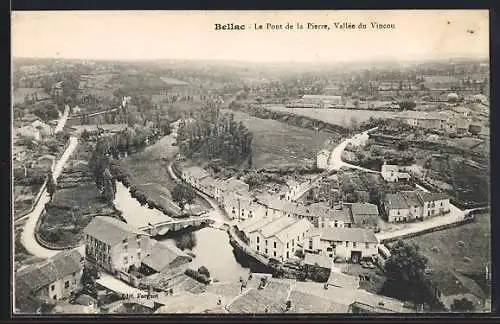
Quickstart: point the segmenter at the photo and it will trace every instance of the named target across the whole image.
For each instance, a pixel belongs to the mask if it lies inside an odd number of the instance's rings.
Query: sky
[[[460,57],[489,58],[489,21],[487,10],[438,10],[364,11],[174,11],[75,11],[13,12],[11,21],[12,45],[12,57],[99,59],[205,59],[268,62],[280,61],[291,62],[330,62],[349,61],[433,59]],[[215,23],[246,25],[246,30],[215,30]],[[292,24],[294,29],[271,30],[265,29],[267,23],[278,25]],[[317,30],[307,29],[307,23],[328,25],[331,30]],[[335,29],[335,22],[355,24],[355,29]],[[390,29],[372,29],[371,22],[395,25]],[[264,30],[255,30],[254,24],[264,25]],[[304,29],[298,31],[297,23],[303,24]],[[358,29],[360,23],[366,24],[366,29]]]

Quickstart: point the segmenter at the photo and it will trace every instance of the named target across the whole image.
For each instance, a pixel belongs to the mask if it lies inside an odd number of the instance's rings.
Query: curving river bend
[[[222,230],[209,227],[205,227],[200,229],[188,229],[176,232],[171,232],[162,237],[156,239],[168,245],[174,245],[184,251],[196,255],[192,263],[193,267],[197,268],[203,265],[207,267],[211,273],[212,277],[220,281],[233,281],[237,280],[241,277],[246,277],[251,269],[254,272],[261,272],[266,270],[262,266],[238,254],[230,244],[228,234]],[[115,206],[122,212],[122,216],[133,226],[139,227],[146,226],[148,222],[152,222],[160,220],[165,220],[170,218],[157,209],[151,209],[146,206],[141,206],[139,202],[130,195],[129,189],[124,186],[121,182],[117,182],[116,187]]]

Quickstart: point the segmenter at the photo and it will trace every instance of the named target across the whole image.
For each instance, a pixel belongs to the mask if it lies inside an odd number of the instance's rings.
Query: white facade
[[[328,168],[328,162],[330,153],[326,150],[322,150],[322,151],[318,153],[317,157],[317,161],[316,161],[318,170],[319,169],[324,170]]]

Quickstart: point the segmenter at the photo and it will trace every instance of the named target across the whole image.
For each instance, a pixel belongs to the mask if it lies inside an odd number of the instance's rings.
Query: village
[[[455,58],[374,60],[319,60],[324,53],[303,62],[285,61],[298,50],[279,54],[283,62],[194,59],[154,59],[134,60],[15,58],[13,62],[12,202],[12,297],[14,314],[64,316],[78,315],[225,314],[239,315],[292,314],[404,314],[408,316],[436,313],[491,312],[491,286],[490,101],[489,60],[481,57]],[[322,24],[309,23],[313,32],[323,36]],[[381,24],[397,34],[402,24]],[[211,32],[232,36],[226,30],[222,24]],[[358,33],[346,21],[344,33]],[[324,51],[335,56],[344,49]],[[368,21],[385,21],[372,16]],[[223,52],[231,53],[231,43]],[[30,18],[16,23],[29,24]]]

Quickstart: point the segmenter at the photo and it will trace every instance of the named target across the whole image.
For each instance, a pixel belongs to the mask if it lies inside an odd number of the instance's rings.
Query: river
[[[262,272],[267,270],[260,265],[236,253],[230,243],[228,234],[222,230],[209,227],[205,227],[200,229],[188,228],[184,230],[176,232],[171,232],[164,236],[156,239],[168,245],[174,245],[188,253],[195,255],[192,265],[195,269],[203,265],[208,268],[213,278],[222,281],[234,281],[239,279],[239,277],[246,277],[251,268],[253,272]],[[129,224],[135,227],[140,227],[147,226],[148,222],[153,223],[170,219],[170,217],[155,209],[151,209],[146,206],[141,206],[139,202],[131,196],[129,190],[121,182],[117,182],[116,185],[115,207],[122,211],[122,215]]]

